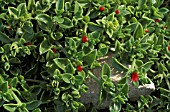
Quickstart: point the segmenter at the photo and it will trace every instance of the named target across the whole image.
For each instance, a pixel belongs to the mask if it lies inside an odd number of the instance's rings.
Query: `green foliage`
[[[163,0],[38,0],[0,0],[0,87],[0,110],[14,112],[39,112],[44,111],[48,112],[53,111],[60,112],[97,111],[94,107],[88,110],[83,103],[79,100],[83,93],[87,92],[86,80],[89,76],[96,81],[100,88],[98,99],[98,105],[101,106],[105,99],[111,99],[109,110],[110,112],[129,111],[139,110],[140,111],[169,111],[170,90],[169,75],[170,67],[170,39],[170,24],[169,9],[162,6]],[[142,84],[154,83],[157,91],[148,97],[141,96],[134,106],[128,100],[129,85],[128,85],[131,73],[135,71],[139,73],[139,79],[135,86]],[[111,65],[106,63],[102,65],[102,69],[98,78],[90,70],[101,66],[97,59],[106,56],[109,52],[115,54],[111,59]],[[118,83],[113,83],[110,77],[112,76],[112,67],[118,72],[123,72],[125,75]],[[82,36],[86,36],[89,41],[85,42],[82,41]],[[77,70],[78,65],[82,67],[82,71]],[[100,6],[104,7],[103,11],[99,10]],[[117,9],[120,13],[116,14]]]

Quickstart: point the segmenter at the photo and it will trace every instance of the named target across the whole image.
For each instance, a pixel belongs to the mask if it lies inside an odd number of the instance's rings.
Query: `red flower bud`
[[[168,50],[170,51],[170,46],[168,46]]]
[[[82,66],[78,65],[80,66],[77,66],[77,69],[80,73],[83,69]]]
[[[11,88],[9,84],[8,87],[9,90]]]
[[[116,14],[120,14],[120,10],[116,10],[115,12]]]
[[[52,50],[55,54],[57,52],[56,48],[52,48]]]
[[[138,81],[138,73],[137,72],[133,72],[131,77],[131,81],[135,82]]]
[[[148,33],[150,31],[147,29],[145,29],[145,32]]]
[[[27,46],[32,45],[31,42],[27,42],[25,45]]]
[[[82,36],[82,42],[85,42],[83,43],[88,42],[88,37],[86,36]]]
[[[154,19],[156,20],[154,21],[159,23],[161,21],[158,19]]]
[[[105,7],[101,6],[99,9],[100,12],[101,10],[101,12],[105,10]]]

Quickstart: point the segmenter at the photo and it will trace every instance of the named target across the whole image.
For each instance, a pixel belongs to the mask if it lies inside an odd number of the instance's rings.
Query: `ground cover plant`
[[[0,64],[0,110],[3,112],[64,112],[95,112],[98,110],[92,106],[88,106],[82,103],[79,99],[83,93],[87,92],[86,78],[91,77],[97,81],[101,88],[98,98],[98,103],[100,106],[106,97],[110,97],[111,101],[108,111],[113,112],[125,111],[130,112],[151,112],[155,111],[160,112],[165,112],[170,110],[170,85],[169,81],[170,75],[169,73],[170,69],[170,26],[169,7],[162,7],[163,0],[0,0],[0,55],[1,59]],[[138,87],[140,85],[147,84],[151,82],[155,84],[156,88],[155,92],[146,97],[142,96],[138,101],[134,102],[129,101],[128,96],[129,89],[128,84],[129,80],[133,82],[134,86]],[[110,80],[111,68],[107,63],[101,66],[96,59],[105,56],[108,52],[112,52],[116,54],[112,60],[113,66],[116,70],[125,72],[125,75],[121,81],[115,84]],[[101,76],[100,81],[91,71],[93,68],[102,67]],[[132,65],[130,69],[126,67],[127,64]]]

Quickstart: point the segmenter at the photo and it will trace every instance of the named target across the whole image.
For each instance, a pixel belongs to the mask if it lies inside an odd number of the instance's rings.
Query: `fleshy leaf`
[[[38,22],[39,27],[44,30],[50,32],[52,28],[53,24],[52,20],[50,16],[46,14],[40,14],[35,17],[35,18]]]
[[[33,110],[39,106],[40,106],[42,102],[37,100],[33,100],[35,101],[31,101],[26,104],[26,108],[29,110]]]
[[[5,34],[0,31],[0,41],[4,43],[10,43],[12,40]]]
[[[97,52],[97,50],[94,50],[90,52],[83,57],[84,62],[87,63],[91,68],[91,66],[96,58]]]
[[[6,110],[11,112],[15,112],[16,108],[17,110],[18,104],[4,104],[3,106]]]
[[[45,37],[42,43],[41,42],[39,49],[40,55],[44,54],[46,52],[50,49],[51,45],[50,44],[46,38]]]
[[[138,23],[133,35],[134,35],[135,38],[142,38],[143,36],[143,28],[141,24],[142,23]]]

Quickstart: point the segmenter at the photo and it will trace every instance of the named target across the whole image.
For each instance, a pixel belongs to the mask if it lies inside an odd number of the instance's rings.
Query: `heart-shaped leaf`
[[[138,23],[135,30],[133,35],[134,35],[135,38],[142,38],[143,36],[143,28],[141,24],[141,23],[138,22]]]
[[[53,24],[52,20],[50,16],[46,14],[40,14],[35,17],[35,18],[38,22],[39,27],[44,30],[50,32],[52,28]]]
[[[51,47],[51,46],[49,42],[45,37],[42,43],[41,42],[39,49],[40,55],[41,55],[48,51]]]
[[[97,50],[94,50],[90,52],[83,57],[83,61],[89,65],[91,68],[91,66],[96,58],[97,52]]]

